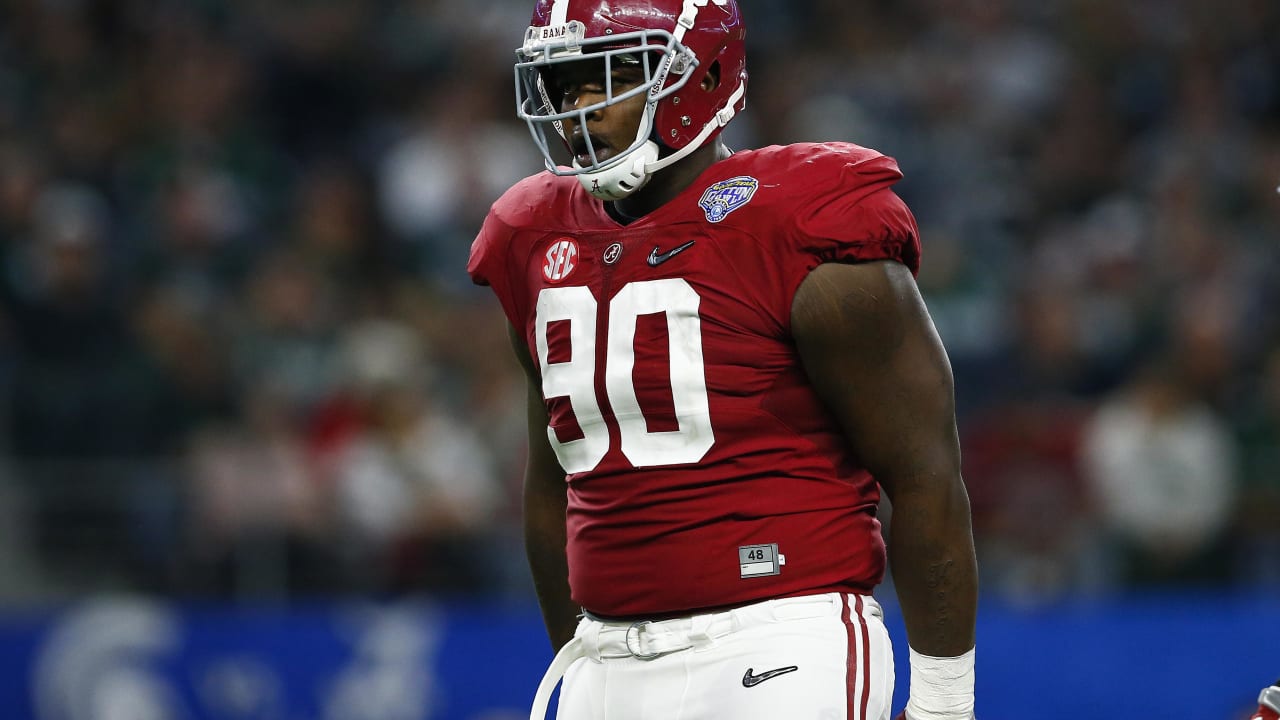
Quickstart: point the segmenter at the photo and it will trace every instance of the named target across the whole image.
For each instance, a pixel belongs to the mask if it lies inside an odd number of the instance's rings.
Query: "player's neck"
[[[732,153],[718,138],[716,141],[696,150],[687,157],[654,175],[644,187],[633,195],[612,203],[612,215],[621,222],[626,223],[644,216],[671,201],[691,184],[709,167],[719,161],[728,158]]]

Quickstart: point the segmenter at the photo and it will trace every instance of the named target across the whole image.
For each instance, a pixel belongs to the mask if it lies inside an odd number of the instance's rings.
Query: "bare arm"
[[[910,271],[899,263],[884,261],[856,265],[826,264],[814,269],[798,289],[792,308],[793,335],[810,381],[841,425],[854,452],[885,490],[894,508],[888,541],[889,557],[911,647],[925,655],[953,658],[974,648],[977,595],[977,574],[968,499],[960,473],[960,453],[954,414],[953,382],[949,362]]]
[[[523,505],[526,552],[547,632],[554,648],[559,649],[573,637],[579,610],[570,598],[566,552],[566,526],[567,488],[564,472],[550,445],[547,435],[548,419],[541,395],[541,380],[521,337],[509,327],[509,333],[517,356],[525,370],[528,382],[528,458],[525,472]]]

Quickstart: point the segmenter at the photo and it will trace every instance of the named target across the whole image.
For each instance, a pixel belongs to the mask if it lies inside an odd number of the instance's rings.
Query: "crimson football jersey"
[[[491,285],[512,325],[523,335],[538,370],[550,422],[547,435],[567,475],[569,581],[574,601],[596,615],[619,617],[666,615],[815,592],[870,590],[884,575],[885,547],[875,513],[880,494],[876,482],[852,457],[834,420],[808,383],[789,330],[793,295],[808,272],[822,263],[893,259],[917,271],[920,249],[914,216],[890,188],[902,176],[893,159],[853,144],[786,145],[738,153],[714,164],[672,201],[626,226],[614,221],[574,178],[542,173],[520,182],[495,203],[472,247],[469,270],[475,283]]]

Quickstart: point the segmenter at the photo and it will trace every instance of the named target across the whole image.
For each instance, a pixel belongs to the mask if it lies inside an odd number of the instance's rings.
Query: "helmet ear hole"
[[[707,92],[711,92],[720,86],[721,66],[719,59],[712,63],[703,77],[700,84],[702,89]]]

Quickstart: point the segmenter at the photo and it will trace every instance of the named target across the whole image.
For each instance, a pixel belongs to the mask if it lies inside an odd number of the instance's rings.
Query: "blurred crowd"
[[[523,379],[511,355],[500,310],[464,273],[469,244],[492,200],[541,163],[515,113],[510,66],[532,5],[525,0],[0,0],[0,598],[17,601],[107,590],[245,598],[284,598],[333,593],[483,592],[526,596],[518,501],[524,448]],[[1280,5],[1272,0],[940,0],[771,2],[740,0],[749,23],[749,109],[725,134],[731,148],[810,140],[851,140],[897,157],[907,176],[898,188],[921,222],[925,252],[920,282],[955,367],[962,440],[985,591],[1027,601],[1155,586],[1280,587],[1280,42]]]

